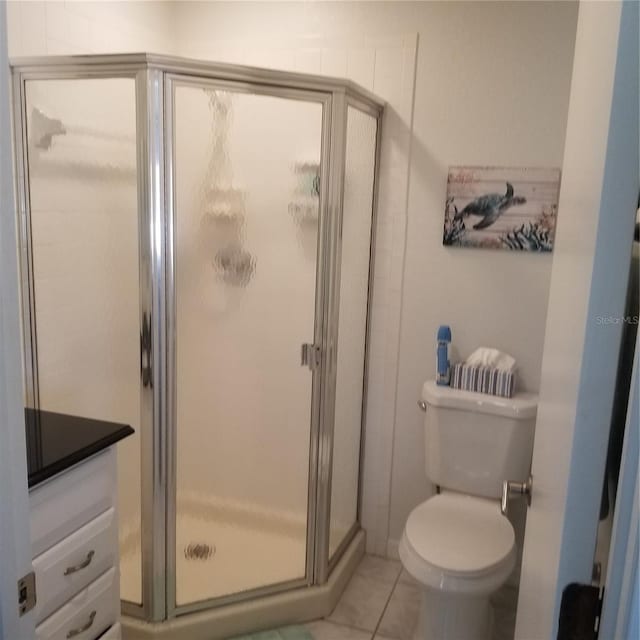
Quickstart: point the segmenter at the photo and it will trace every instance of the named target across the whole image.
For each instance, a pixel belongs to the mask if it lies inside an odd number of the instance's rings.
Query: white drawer
[[[111,508],[34,559],[33,566],[36,577],[37,601],[35,611],[35,619],[37,624],[94,580],[117,563],[117,523],[115,509]]]
[[[120,623],[117,623],[110,628],[101,636],[100,635],[100,640],[122,640],[122,632]]]
[[[36,640],[93,640],[117,621],[118,615],[118,608],[117,571],[112,568],[92,583],[61,608],[46,619],[36,627]]]
[[[29,493],[32,549],[32,555],[36,557],[91,520],[115,504],[115,454],[112,447],[105,451],[35,488]]]

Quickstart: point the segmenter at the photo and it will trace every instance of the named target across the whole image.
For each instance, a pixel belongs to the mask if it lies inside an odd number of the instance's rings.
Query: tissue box
[[[504,397],[512,397],[515,391],[515,372],[511,372],[488,367],[467,365],[463,363],[455,363],[452,368],[451,373],[450,386],[454,388],[483,393]]]

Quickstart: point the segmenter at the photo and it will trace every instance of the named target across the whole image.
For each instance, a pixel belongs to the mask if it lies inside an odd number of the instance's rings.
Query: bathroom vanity
[[[35,603],[33,607],[37,640],[92,640],[98,637],[111,640],[120,638],[120,612],[116,465],[116,443],[134,432],[126,425],[31,409],[25,409],[28,467],[31,543],[35,581]]]

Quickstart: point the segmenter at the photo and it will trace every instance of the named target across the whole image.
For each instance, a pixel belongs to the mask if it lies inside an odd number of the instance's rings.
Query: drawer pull
[[[70,575],[87,567],[91,562],[95,554],[95,550],[90,550],[87,555],[84,561],[74,566],[68,567],[64,572],[64,576]]]
[[[96,612],[94,609],[90,614],[89,621],[82,626],[71,630],[67,632],[66,638],[69,639],[78,635],[89,629],[93,624],[94,620],[96,616]]]

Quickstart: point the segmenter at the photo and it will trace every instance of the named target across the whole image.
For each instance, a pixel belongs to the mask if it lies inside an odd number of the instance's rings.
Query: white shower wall
[[[6,2],[10,57],[25,56],[58,55],[97,53],[126,53],[144,51],[171,53],[173,44],[171,36],[172,19],[171,3],[151,1],[116,1],[48,0],[38,1],[10,0]]]

